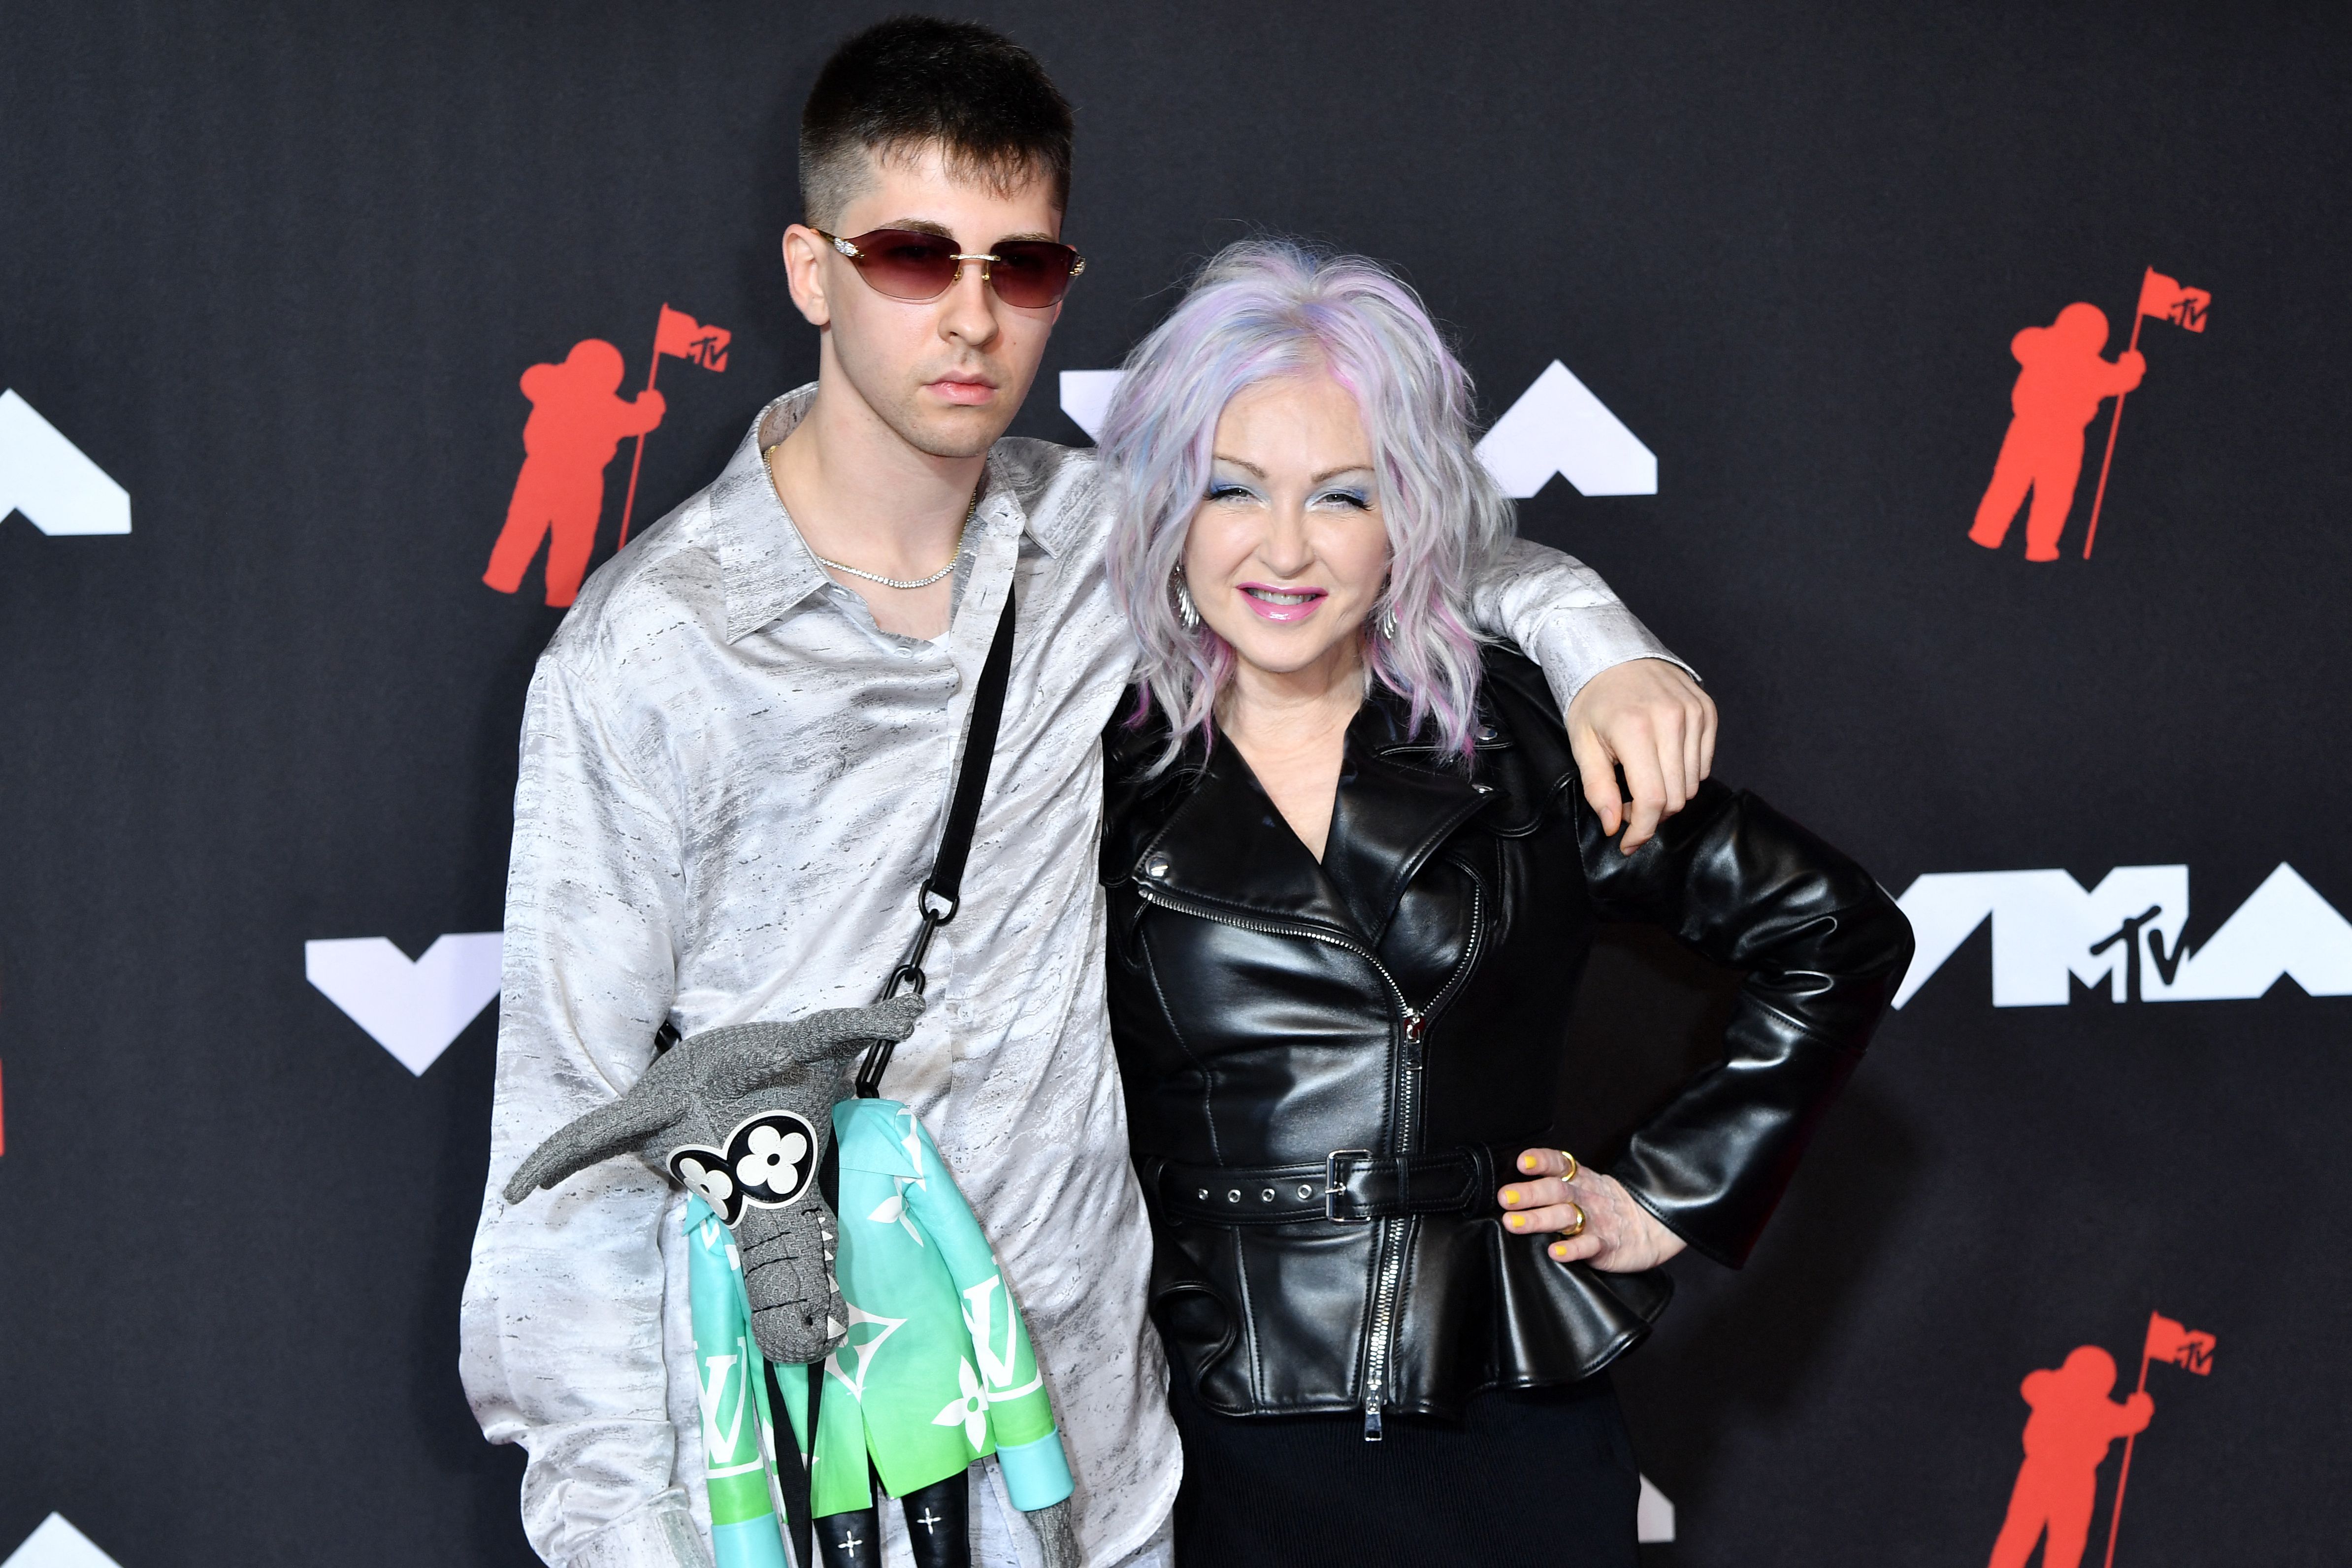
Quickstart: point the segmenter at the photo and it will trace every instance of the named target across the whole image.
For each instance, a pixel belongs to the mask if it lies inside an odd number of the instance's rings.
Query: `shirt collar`
[[[775,490],[765,460],[765,453],[786,437],[804,416],[817,390],[814,382],[781,395],[761,411],[709,491],[713,537],[728,607],[727,640],[731,644],[772,623],[834,584],[797,529]],[[990,454],[973,532],[1008,521],[1048,556],[1055,553],[1057,541],[1033,512],[1031,487],[1021,482],[1032,465],[1004,461],[1006,442],[999,442]]]

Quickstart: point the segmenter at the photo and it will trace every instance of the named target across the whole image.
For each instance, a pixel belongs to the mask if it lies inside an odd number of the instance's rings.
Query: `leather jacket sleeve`
[[[1709,783],[1633,855],[1624,856],[1573,787],[1562,792],[1572,804],[1588,887],[1601,918],[1660,925],[1705,959],[1746,972],[1726,1033],[1723,1058],[1694,1078],[1637,1132],[1610,1173],[1664,1224],[1705,1255],[1734,1268],[1742,1265],[1781,1196],[1815,1126],[1850,1076],[1909,962],[1913,942],[1906,917],[1862,868],[1751,795]]]

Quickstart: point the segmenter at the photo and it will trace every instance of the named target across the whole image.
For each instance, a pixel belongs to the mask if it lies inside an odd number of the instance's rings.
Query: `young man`
[[[1127,634],[1107,592],[1093,454],[1001,437],[1034,378],[1059,306],[1058,253],[1013,244],[1059,242],[1069,167],[1069,110],[1030,56],[981,26],[902,18],[851,38],[821,75],[803,121],[804,215],[783,238],[792,297],[822,335],[819,380],[769,406],[719,477],[593,577],[536,669],[525,722],[512,861],[490,1181],[464,1303],[464,1377],[487,1436],[526,1445],[525,1526],[542,1557],[579,1568],[666,1568],[708,1562],[698,1404],[676,1191],[637,1162],[610,1161],[512,1208],[498,1194],[523,1155],[552,1130],[635,1082],[666,1019],[685,1032],[871,1002],[911,935],[975,680],[1009,591],[1019,605],[1013,679],[958,914],[930,950],[929,1009],[883,1086],[919,1113],[992,1240],[1029,1327],[1076,1471],[1077,1527],[1090,1564],[1162,1563],[1181,1461],[1145,1306],[1151,1244],[1131,1169],[1103,997],[1104,898],[1095,878],[1102,731],[1130,670]],[[1541,659],[1568,710],[1601,809],[1616,813],[1610,763],[1622,762],[1636,799],[1628,841],[1644,838],[1708,769],[1713,708],[1592,574],[1559,554],[1523,544],[1479,591],[1481,618]],[[973,1488],[983,1562],[1021,1561],[1029,1539],[993,1481]],[[924,236],[953,242],[925,260]]]

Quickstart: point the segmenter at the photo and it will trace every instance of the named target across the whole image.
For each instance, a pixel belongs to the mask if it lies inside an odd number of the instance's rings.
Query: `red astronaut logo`
[[[2105,449],[2084,542],[2084,558],[2092,552],[2125,396],[2141,384],[2147,364],[2137,348],[2141,324],[2152,315],[2194,332],[2203,332],[2211,296],[2150,269],[2146,270],[2129,343],[2114,361],[2104,357],[2111,329],[2105,314],[2092,303],[2071,303],[2046,327],[2030,326],[2016,333],[2010,348],[2021,369],[2011,393],[2012,417],[1969,537],[1986,549],[2000,549],[2021,508],[2026,506],[2025,556],[2031,562],[2056,561],[2062,534],[2074,505],[2085,451],[2087,427],[2107,399],[2115,399]]]
[[[520,376],[520,388],[532,407],[522,434],[526,454],[507,516],[482,581],[500,593],[516,594],[542,540],[549,541],[545,570],[545,603],[567,608],[575,598],[593,551],[603,509],[605,471],[625,437],[637,438],[618,542],[625,544],[646,435],[661,424],[667,405],[654,385],[663,356],[682,358],[713,372],[724,372],[730,333],[704,325],[664,304],[660,312],[646,387],[631,399],[619,395],[625,370],[621,351],[599,338],[580,341],[562,363],[533,364]]]
[[[2111,1397],[2118,1373],[2114,1359],[2098,1345],[2084,1345],[2071,1352],[2060,1367],[2029,1373],[2020,1391],[2031,1409],[2022,1437],[2024,1453],[2005,1520],[1991,1552],[1989,1568],[2023,1568],[2039,1542],[2043,1568],[2078,1568],[2086,1551],[2097,1492],[2097,1473],[2116,1437],[2125,1441],[2105,1552],[2105,1564],[2111,1568],[2134,1443],[2152,1422],[2155,1405],[2146,1388],[2149,1365],[2161,1361],[2201,1376],[2210,1373],[2215,1338],[2152,1312],[2136,1391],[2119,1403]]]

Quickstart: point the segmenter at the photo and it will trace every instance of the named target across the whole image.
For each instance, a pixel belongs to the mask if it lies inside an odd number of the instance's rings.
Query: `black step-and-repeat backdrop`
[[[2352,1058],[2352,836],[2345,827],[2352,239],[2352,26],[2326,8],[1777,4],[1101,6],[975,5],[1038,50],[1079,110],[1072,237],[1090,258],[1018,432],[1079,442],[1113,367],[1192,259],[1261,226],[1394,259],[1459,332],[1528,531],[1585,556],[1707,678],[1727,715],[1719,766],[1863,858],[1912,914],[1921,950],[1902,1002],[1748,1271],[1688,1261],[1665,1327],[1619,1374],[1645,1470],[1644,1550],[1657,1564],[2014,1564],[2047,1522],[2051,1566],[2242,1563],[2332,1563],[2347,1525]],[[814,368],[778,268],[798,105],[827,48],[877,6],[14,4],[0,29],[0,1555],[24,1568],[524,1563],[513,1454],[481,1443],[456,1379],[456,1305],[485,1165],[501,887],[523,683],[581,572],[710,477],[758,405]],[[1631,938],[1597,965],[1570,1118],[1601,1148],[1717,1016],[1721,982]]]

